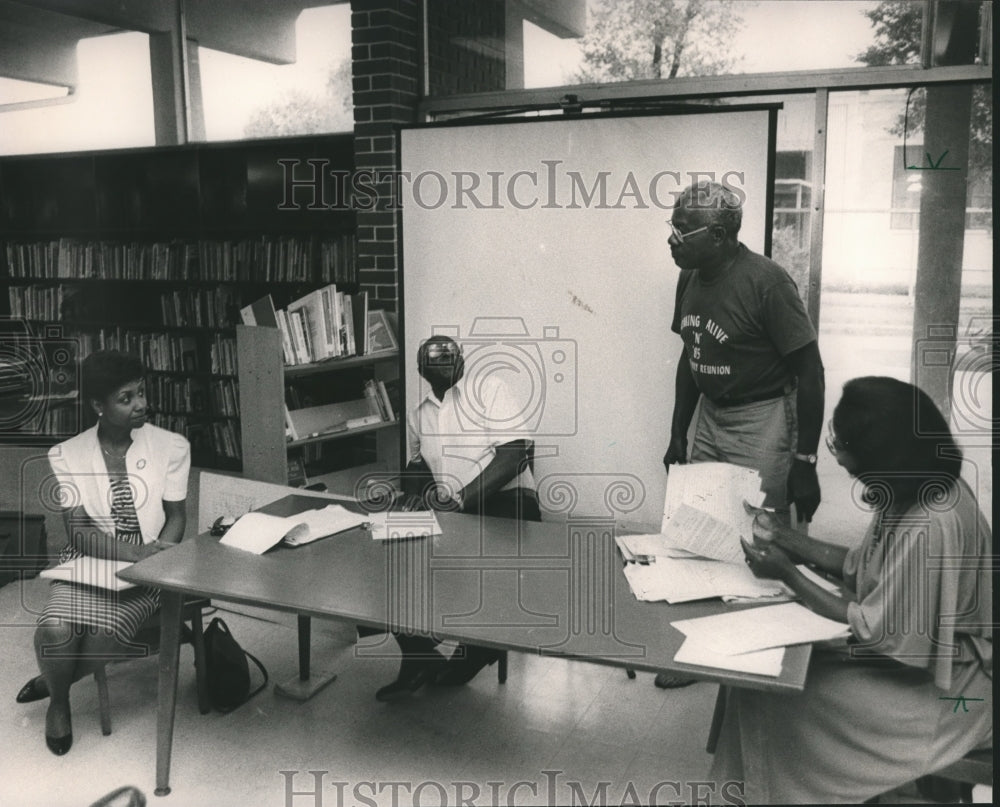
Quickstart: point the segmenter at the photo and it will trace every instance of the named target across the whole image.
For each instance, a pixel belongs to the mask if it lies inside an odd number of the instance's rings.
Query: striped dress
[[[127,643],[135,636],[143,622],[159,609],[159,590],[140,587],[117,591],[62,581],[52,581],[49,599],[38,620],[39,624],[68,622],[81,629],[85,626],[106,632]],[[114,523],[117,540],[138,545],[143,543],[131,489],[126,477],[111,477],[110,483],[112,496],[111,515]],[[68,542],[60,554],[61,563],[84,555],[79,549]]]

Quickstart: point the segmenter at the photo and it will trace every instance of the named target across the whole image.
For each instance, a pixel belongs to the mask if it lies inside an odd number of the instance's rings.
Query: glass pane
[[[803,301],[808,304],[809,290],[809,259],[810,255],[812,182],[815,111],[815,95],[749,96],[717,102],[721,104],[779,103],[776,137],[774,199],[771,257],[789,272],[795,282]]]
[[[77,48],[78,68],[78,91],[63,103],[31,109],[0,112],[0,154],[39,153],[153,145],[155,140],[151,75],[148,36],[138,31],[81,39]]]
[[[296,62],[286,65],[275,65],[206,48],[198,48],[206,141],[350,131],[353,127],[350,7],[345,3],[305,9],[296,22]]]
[[[752,4],[738,0],[586,0],[586,17],[579,31],[572,31],[574,20],[559,17],[564,4],[497,2],[493,0],[430,0],[428,4],[429,67],[432,95],[677,77],[724,75],[919,63],[922,3],[886,3],[851,0],[764,0]]]
[[[968,141],[968,183],[959,176],[959,197],[965,196],[964,225],[960,208],[956,226],[946,224],[949,210],[942,206],[933,221],[920,221],[921,194],[937,191],[939,182],[950,177],[965,146],[957,144],[945,154],[926,153],[928,97],[924,90],[911,93],[908,111],[906,90],[836,92],[830,95],[821,296],[820,347],[826,371],[828,418],[839,399],[844,382],[857,376],[884,375],[916,383],[937,399],[934,379],[944,372],[943,391],[948,391],[948,363],[955,376],[950,386],[952,428],[966,455],[965,472],[989,518],[992,500],[992,472],[989,450],[992,411],[991,388],[993,320],[992,228],[992,109],[989,87],[973,88],[969,128],[958,122],[958,129]],[[827,453],[819,462],[825,503],[851,501],[851,481]],[[820,506],[815,532],[858,528],[869,516],[859,508]],[[924,271],[933,272],[928,293],[927,277],[918,282],[921,227],[930,227],[923,249],[936,248],[930,242],[952,241],[952,251]],[[932,305],[958,313],[927,326],[933,333],[915,334],[915,310]],[[947,104],[969,88],[953,87],[935,89],[944,100],[948,118],[960,113]],[[955,340],[946,350],[923,350],[938,345],[932,334]],[[948,263],[954,265],[953,279],[948,280]],[[940,131],[936,113],[929,123]],[[942,355],[946,366],[935,368]]]

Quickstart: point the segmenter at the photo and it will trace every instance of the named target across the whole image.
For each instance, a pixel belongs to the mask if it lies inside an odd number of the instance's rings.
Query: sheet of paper
[[[734,655],[727,655],[717,653],[689,637],[685,639],[675,656],[674,661],[695,665],[776,677],[780,675],[785,652],[784,646]]]
[[[307,529],[303,531],[295,527],[285,538],[286,543],[293,546],[299,546],[367,523],[370,519],[369,515],[352,512],[339,505],[331,504],[324,508],[305,511],[299,514],[286,518],[286,522],[305,525]]]
[[[258,512],[250,512],[240,517],[220,540],[220,544],[257,554],[262,554],[282,540],[291,529],[287,519]]]
[[[823,577],[804,564],[797,564],[796,567],[805,577],[819,586],[832,593],[840,593],[841,587],[837,584]]]
[[[792,592],[779,581],[756,578],[744,564],[730,564],[712,560],[657,557],[653,564],[627,564],[623,571],[636,598],[645,601],[665,601],[675,603],[727,596],[737,596],[751,598],[767,598],[788,597]]]
[[[783,646],[833,639],[848,635],[848,626],[820,616],[798,603],[791,602],[670,623],[677,629],[714,652],[730,655]]]
[[[122,580],[116,576],[118,572],[132,565],[129,561],[115,561],[87,556],[83,556],[43,571],[38,575],[41,577],[97,587],[117,591],[125,590],[134,587],[132,583]]]
[[[685,503],[681,504],[663,528],[664,534],[671,543],[697,555],[733,564],[744,564],[745,558],[740,542],[741,534],[750,541],[752,536],[751,527],[752,519],[747,521],[744,533],[732,526],[716,518],[707,512],[697,509]]]
[[[633,556],[649,558],[656,557],[694,557],[693,553],[676,544],[664,535],[658,534],[615,535],[616,544],[623,549],[623,555],[628,553]]]
[[[760,488],[760,477],[756,471],[727,463],[710,462],[672,465],[668,474],[661,533],[669,520],[682,504],[687,504],[696,509],[710,514],[719,521],[741,530],[752,522],[745,512],[742,503],[744,499],[755,505],[763,503],[764,495]]]
[[[441,534],[442,530],[433,511],[393,511],[370,514],[372,538],[376,540],[393,540],[426,537]]]

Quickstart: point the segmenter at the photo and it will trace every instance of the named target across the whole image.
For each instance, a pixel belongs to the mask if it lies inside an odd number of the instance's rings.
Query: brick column
[[[397,169],[394,125],[414,122],[421,86],[420,23],[420,3],[416,0],[351,0],[355,169],[372,177],[379,173],[388,174]],[[391,178],[379,183],[367,179],[365,187],[376,186],[379,199],[372,209],[358,209],[357,217],[359,283],[368,291],[372,307],[397,311],[400,244],[396,227],[396,213],[390,207],[393,189]],[[372,200],[359,198],[366,206]]]

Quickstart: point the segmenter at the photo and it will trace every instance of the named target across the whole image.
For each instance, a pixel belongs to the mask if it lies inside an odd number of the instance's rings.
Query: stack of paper
[[[767,597],[788,597],[793,594],[781,581],[756,578],[745,564],[734,564],[695,558],[676,558],[657,556],[654,562],[648,564],[630,563],[625,566],[624,573],[636,598],[645,601],[664,601],[675,603],[725,596],[756,598]]]
[[[685,634],[686,638],[673,660],[690,664],[774,676],[780,675],[785,646],[847,637],[848,625],[823,617],[796,603],[787,603],[700,618],[672,622],[673,626]]]
[[[693,639],[687,637],[674,657],[674,661],[700,666],[724,669],[767,676],[777,677],[781,672],[785,649],[780,647],[732,655],[716,653]]]
[[[744,559],[739,538],[751,539],[753,517],[745,512],[743,501],[759,506],[765,497],[760,488],[760,478],[756,471],[731,464],[713,462],[670,466],[661,530],[672,542],[701,556],[732,563],[742,563]]]
[[[728,656],[770,648],[842,638],[849,634],[848,625],[823,617],[798,603],[783,603],[693,619],[676,621],[671,625],[710,651]]]
[[[82,556],[42,571],[38,576],[46,578],[118,591],[134,588],[134,584],[125,581],[117,577],[118,572],[131,566],[130,562],[102,559],[89,556]]]
[[[665,535],[661,534],[638,534],[634,535],[616,535],[615,540],[624,559],[628,562],[651,562],[658,557],[674,557],[679,558],[698,557],[693,553],[679,546]]]

